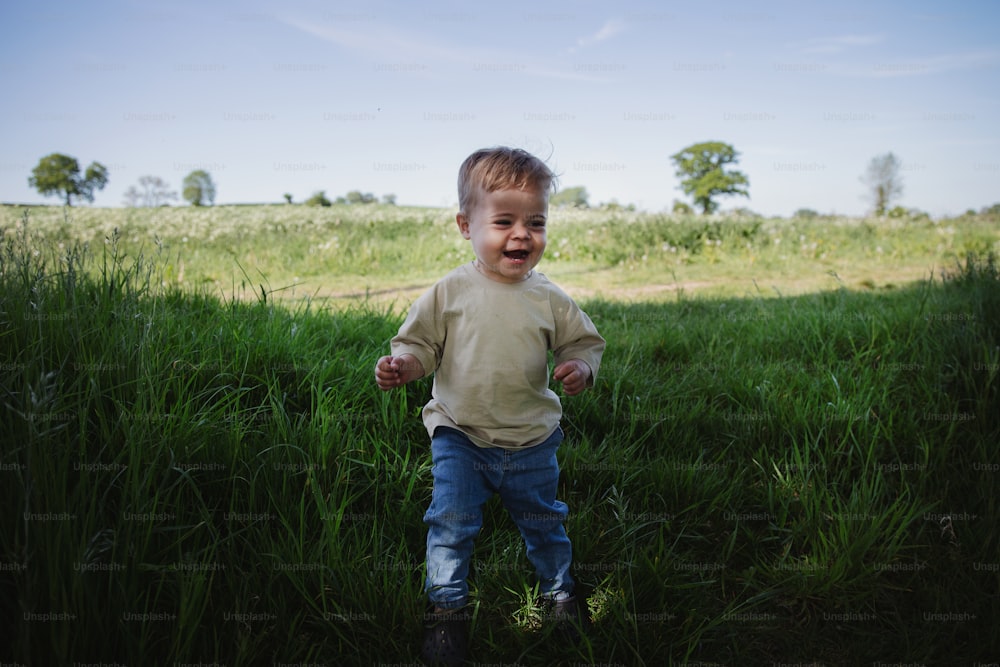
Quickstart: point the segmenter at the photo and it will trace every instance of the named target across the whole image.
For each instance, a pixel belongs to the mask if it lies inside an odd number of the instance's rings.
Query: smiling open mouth
[[[515,260],[523,260],[527,259],[530,253],[526,250],[513,250],[511,251],[504,251],[503,253],[505,257]]]

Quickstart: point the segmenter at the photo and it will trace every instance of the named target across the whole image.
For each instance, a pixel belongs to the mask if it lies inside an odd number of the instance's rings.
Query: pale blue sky
[[[665,2],[352,3],[295,0],[279,3],[181,0],[167,4],[120,0],[82,4],[66,2],[5,3],[0,10],[0,76],[5,102],[0,112],[0,202],[46,202],[26,182],[39,157],[55,151],[107,165],[112,178],[94,205],[120,206],[126,189],[146,173],[162,177],[177,191],[189,170],[206,167],[218,185],[217,203],[280,202],[287,191],[300,201],[319,189],[334,197],[353,189],[396,196],[399,204],[453,205],[458,164],[475,148],[498,144],[520,145],[549,159],[564,186],[584,185],[593,204],[613,199],[658,211],[683,198],[669,155],[694,142],[721,139],[741,152],[740,168],[750,177],[750,198],[723,198],[722,209],[745,206],[766,215],[789,215],[798,208],[857,215],[868,207],[859,178],[872,157],[892,150],[903,162],[904,192],[900,203],[941,217],[1000,201],[1000,2],[757,1]]]

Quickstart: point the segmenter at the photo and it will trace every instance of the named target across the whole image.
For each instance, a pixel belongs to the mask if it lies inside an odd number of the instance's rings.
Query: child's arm
[[[581,393],[593,385],[599,368],[606,343],[590,319],[571,298],[560,291],[555,294],[562,301],[555,307],[556,321],[556,336],[553,347],[556,367],[553,371],[553,379],[562,383],[566,396],[573,396]]]
[[[399,356],[393,356],[389,355],[381,357],[378,361],[375,368],[375,378],[377,386],[384,391],[390,390],[422,377],[425,373],[423,366],[417,357],[405,353]]]
[[[589,365],[578,359],[570,359],[556,366],[553,372],[553,378],[557,381],[562,382],[565,393],[569,396],[576,395],[583,392],[589,385],[592,375],[592,371]]]

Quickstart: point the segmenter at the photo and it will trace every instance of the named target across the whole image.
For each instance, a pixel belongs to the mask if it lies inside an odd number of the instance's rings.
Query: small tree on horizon
[[[81,177],[78,160],[70,156],[57,153],[53,153],[40,159],[29,178],[29,185],[37,189],[42,196],[64,196],[66,206],[72,206],[72,198],[76,197],[92,203],[94,198],[94,191],[104,189],[109,177],[106,167],[95,161],[90,164]]]
[[[124,202],[126,206],[137,207],[135,206],[154,207],[164,205],[171,200],[175,200],[179,197],[175,191],[170,191],[167,183],[161,177],[146,175],[139,178],[138,184],[142,187],[142,191],[131,185],[124,195]]]
[[[317,191],[304,202],[307,206],[321,206],[328,207],[332,205],[332,203],[327,197],[324,191]]]
[[[194,206],[211,206],[214,202],[216,194],[215,186],[209,173],[204,170],[195,170],[188,174],[183,181],[183,195],[184,199]]]
[[[808,208],[799,208],[793,213],[792,217],[799,219],[809,220],[817,218],[820,214],[816,210]]]
[[[364,204],[368,203],[372,203],[376,201],[375,196],[371,193],[363,193],[358,190],[351,190],[346,195],[346,202],[350,204],[356,204],[360,203]]]
[[[550,201],[550,205],[555,206],[569,206],[583,208],[589,207],[588,201],[589,195],[585,187],[581,186],[575,186],[562,189],[551,196]]]
[[[890,152],[871,159],[866,171],[861,180],[869,189],[868,196],[872,202],[875,215],[882,218],[887,212],[891,203],[901,195],[903,190],[902,178],[900,174],[901,163],[894,153]]]
[[[727,168],[727,165],[738,163],[739,153],[730,145],[723,142],[711,141],[694,144],[671,156],[676,168],[676,175],[682,179],[680,189],[693,198],[695,205],[701,208],[703,214],[713,213],[719,207],[714,197],[726,195],[739,195],[749,197],[747,187],[749,183],[748,177],[742,172]]]

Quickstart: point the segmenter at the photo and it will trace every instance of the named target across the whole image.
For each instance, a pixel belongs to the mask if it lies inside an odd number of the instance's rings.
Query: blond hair
[[[556,176],[542,160],[522,149],[502,147],[483,148],[474,152],[463,162],[459,170],[458,181],[459,205],[460,212],[466,214],[475,202],[475,195],[478,187],[486,192],[492,192],[502,189],[537,189],[546,194],[556,188]]]

